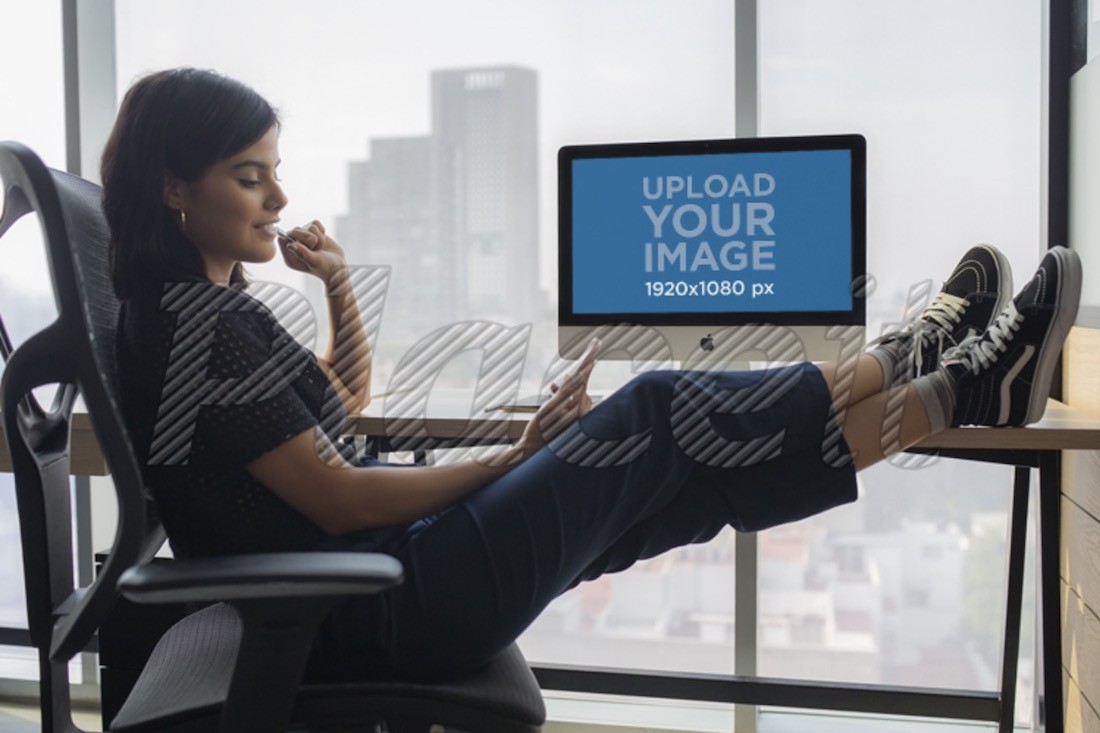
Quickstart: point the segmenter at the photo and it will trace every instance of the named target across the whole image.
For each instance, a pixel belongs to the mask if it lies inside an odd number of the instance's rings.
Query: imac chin
[[[743,369],[766,365],[806,361],[836,361],[863,348],[865,336],[863,325],[811,326],[781,326],[774,324],[759,324],[662,328],[627,324],[608,324],[603,326],[558,327],[559,355],[570,360],[578,358],[593,338],[599,338],[603,344],[599,358],[603,360],[628,360],[637,363],[649,363],[656,368],[675,367],[689,369]]]

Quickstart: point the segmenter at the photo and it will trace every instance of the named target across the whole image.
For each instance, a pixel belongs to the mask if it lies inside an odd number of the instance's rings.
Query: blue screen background
[[[852,306],[851,153],[845,149],[572,160],[573,260],[574,313],[816,312],[849,310]],[[751,270],[751,250],[746,248],[750,266],[738,271],[702,267],[694,272],[680,270],[679,265],[656,271],[656,241],[664,241],[670,247],[686,241],[688,268],[701,241],[708,241],[717,260],[722,244],[737,239],[748,245],[755,239],[772,240],[772,270]],[[719,204],[721,226],[731,225],[731,205],[751,202],[771,204],[775,213],[770,225],[775,234],[746,235],[743,207],[741,229],[734,235],[719,237],[710,226],[695,238],[682,237],[670,226],[677,206],[699,204],[709,213],[713,204]],[[657,192],[657,177],[692,177],[695,191],[702,192],[705,180],[717,173],[730,182],[743,173],[751,191],[720,198],[688,198],[686,191],[650,200],[643,192],[643,180],[649,176],[649,193]],[[743,295],[706,294],[702,284],[695,295],[654,296],[652,283],[686,283],[675,286],[681,291],[705,281],[743,282]],[[673,206],[664,222],[661,240],[654,238],[654,224],[642,207],[650,204],[658,213],[668,203]],[[774,189],[769,195],[753,196],[752,183],[758,172],[774,178]],[[646,272],[646,242],[654,243],[653,271]],[[753,284],[762,292],[770,282],[772,292],[752,298]],[[687,213],[683,220],[689,229],[699,218]]]

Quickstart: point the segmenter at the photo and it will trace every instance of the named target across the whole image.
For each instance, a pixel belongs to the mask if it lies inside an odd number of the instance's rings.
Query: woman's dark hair
[[[153,73],[137,81],[126,94],[102,157],[101,170],[104,210],[111,234],[111,263],[114,288],[122,301],[143,294],[157,294],[163,281],[205,277],[204,262],[197,248],[188,239],[180,226],[179,213],[163,202],[166,172],[187,183],[198,179],[216,163],[252,145],[279,121],[270,103],[246,85],[214,72],[189,68],[178,68]],[[244,275],[239,262],[232,271],[231,282],[244,282]]]

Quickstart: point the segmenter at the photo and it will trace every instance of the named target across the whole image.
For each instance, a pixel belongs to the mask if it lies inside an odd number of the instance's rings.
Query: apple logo
[[[711,334],[709,333],[700,340],[699,345],[703,350],[708,352],[713,351],[714,347],[714,340]]]

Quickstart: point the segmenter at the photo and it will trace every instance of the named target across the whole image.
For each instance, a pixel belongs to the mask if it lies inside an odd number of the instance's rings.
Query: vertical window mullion
[[[66,166],[69,172],[98,182],[99,157],[112,126],[115,112],[116,86],[114,0],[62,0],[66,133]]]
[[[735,626],[735,650],[734,671],[737,676],[753,676],[757,675],[758,605],[758,552],[757,533],[740,533],[736,534],[734,558],[735,568],[734,612]],[[735,137],[755,137],[758,133],[758,103],[759,97],[757,0],[736,0],[735,13]],[[735,730],[747,733],[756,733],[758,706],[738,704],[735,708]]]

